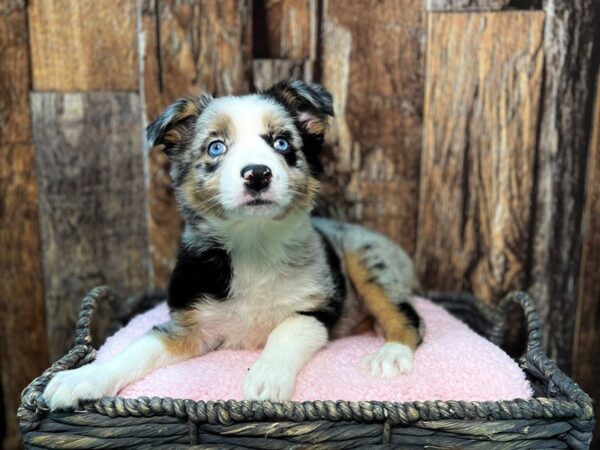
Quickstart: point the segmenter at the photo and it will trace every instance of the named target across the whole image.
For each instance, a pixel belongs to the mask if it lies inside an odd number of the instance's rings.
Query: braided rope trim
[[[483,306],[477,309],[481,314],[498,320],[498,324],[489,333],[496,337],[503,333],[506,313],[510,305],[517,304],[523,308],[527,322],[529,336],[526,353],[519,361],[525,370],[548,381],[550,397],[493,402],[435,401],[399,403],[391,402],[306,401],[302,402],[237,401],[233,400],[212,402],[153,397],[130,399],[119,397],[107,397],[81,404],[84,410],[110,417],[147,417],[167,415],[199,423],[230,425],[237,422],[273,420],[285,420],[298,422],[319,420],[342,421],[383,422],[391,424],[410,424],[420,420],[427,421],[450,419],[572,419],[585,422],[593,420],[593,411],[591,399],[579,386],[563,373],[541,348],[542,333],[539,320],[532,300],[525,292],[512,292],[501,301],[496,311]],[[95,359],[95,350],[91,346],[90,325],[94,310],[99,301],[111,301],[116,296],[108,287],[96,287],[84,298],[76,332],[75,347],[27,387],[22,393],[22,404],[18,412],[22,433],[35,430],[44,417],[51,415],[42,396],[43,391],[54,373],[87,364]],[[455,301],[473,302],[473,297],[469,295],[461,296],[456,294],[450,297]]]

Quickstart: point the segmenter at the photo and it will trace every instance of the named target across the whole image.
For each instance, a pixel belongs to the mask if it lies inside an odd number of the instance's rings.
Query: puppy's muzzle
[[[243,168],[241,172],[241,176],[245,181],[245,185],[248,191],[252,194],[257,194],[268,189],[272,178],[272,173],[270,168],[265,165],[248,165]]]

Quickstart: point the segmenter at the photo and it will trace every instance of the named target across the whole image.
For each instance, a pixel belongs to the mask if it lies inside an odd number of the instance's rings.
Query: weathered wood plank
[[[278,82],[287,79],[302,79],[306,81],[312,81],[312,73],[313,65],[311,61],[307,60],[271,59],[254,59],[253,64],[253,79],[254,89],[258,91],[266,89]]]
[[[137,67],[136,12],[136,2],[131,0],[83,0],[79,1],[61,0],[34,0],[28,5],[33,83],[33,90],[64,91],[114,90],[138,90]]]
[[[586,164],[594,102],[593,93],[598,60],[591,57],[594,42],[597,37],[597,25],[600,21],[600,4],[594,0],[546,0],[544,6],[546,15],[544,45],[545,60],[543,98],[543,113],[541,122],[537,177],[537,197],[535,205],[535,240],[533,246],[532,281],[531,293],[536,300],[541,317],[546,326],[545,345],[551,357],[566,371],[570,372],[574,323],[578,289],[577,285],[582,237],[582,217]]]
[[[251,78],[251,40],[252,36],[251,5],[249,0],[204,1],[182,0],[158,1],[159,11],[154,0],[145,0],[142,6],[142,22],[145,38],[144,72],[145,115],[151,121],[168,105],[180,97],[204,92],[216,95],[228,95],[248,92]],[[149,171],[150,238],[156,285],[160,287],[165,287],[175,263],[175,258],[183,223],[173,196],[171,181],[168,174],[168,162],[161,150],[154,149],[150,152]]]
[[[2,62],[0,66],[0,315],[2,322],[0,329],[0,407],[5,408],[0,415],[0,420],[4,418],[0,426],[5,435],[0,437],[0,447],[8,449],[19,448],[20,435],[15,417],[22,389],[49,365],[45,327],[38,217],[38,194],[33,161],[34,155],[31,139],[28,96],[30,77],[28,65],[27,19],[24,1],[0,2],[0,53]]]
[[[579,275],[579,287],[573,355],[573,369],[572,376],[596,402],[595,409],[596,417],[600,417],[600,385],[597,378],[600,373],[600,318],[600,165],[600,72],[597,79],[594,128],[588,160],[586,187],[585,217],[581,264]],[[595,444],[600,447],[600,431],[597,426],[595,433]]]
[[[253,18],[254,24],[254,57],[258,58],[305,59],[314,60],[316,56],[316,45],[317,21],[316,12],[317,0],[265,0],[254,2]]]
[[[510,290],[524,288],[528,272],[531,223],[530,205],[534,195],[535,156],[543,64],[543,12],[503,12],[499,13],[434,13],[429,15],[428,58],[424,123],[424,149],[422,158],[418,236],[417,267],[426,288],[470,291],[493,303]]]
[[[511,2],[511,0],[427,0],[427,9],[432,12],[453,11],[498,11],[507,8]]]
[[[320,211],[331,216],[362,223],[383,232],[402,245],[413,255],[415,246],[424,81],[424,54],[425,32],[423,3],[410,0],[361,1],[330,0],[323,6],[321,81],[333,93],[336,118],[327,139],[328,149],[325,153],[325,174],[322,194],[326,202]]]
[[[510,9],[521,9],[526,10],[541,9],[542,0],[427,0],[427,9],[431,12],[466,12],[498,11]]]
[[[134,93],[96,93],[80,94],[32,93],[31,98],[33,129],[40,193],[40,225],[42,236],[45,290],[50,355],[53,359],[63,354],[72,342],[74,326],[82,297],[90,288],[100,284],[108,284],[121,293],[138,292],[149,288],[151,275],[146,219],[146,201],[144,192],[143,153],[141,137],[139,96]]]

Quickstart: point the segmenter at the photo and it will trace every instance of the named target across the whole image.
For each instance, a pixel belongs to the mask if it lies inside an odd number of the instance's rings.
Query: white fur
[[[370,373],[373,377],[380,378],[387,378],[396,377],[404,373],[410,372],[412,369],[413,351],[407,346],[403,344],[394,342],[387,342],[376,352],[365,357],[361,364],[362,368]]]
[[[317,251],[321,243],[311,224],[308,215],[292,214],[282,221],[241,221],[234,223],[227,221],[220,224],[219,231],[230,253],[235,273],[231,286],[229,299],[225,302],[208,300],[198,304],[196,310],[197,320],[208,342],[218,343],[223,348],[258,348],[264,345],[270,332],[279,324],[296,311],[309,311],[330,294],[325,286],[330,286],[328,276],[323,268],[326,263],[323,254]],[[306,266],[289,270],[288,261],[296,261],[309,254]],[[296,255],[290,248],[297,248]]]
[[[275,328],[269,336],[266,346],[260,357],[250,370],[244,384],[244,398],[248,400],[261,400],[282,401],[289,400],[292,396],[294,391],[296,378],[300,370],[313,355],[326,344],[328,338],[326,330],[322,324],[312,317],[304,316],[295,316],[285,320]]]
[[[50,381],[43,395],[50,409],[54,410],[64,408],[77,407],[80,399],[96,399],[105,396],[115,395],[127,384],[147,374],[156,368],[177,362],[190,356],[178,356],[166,351],[164,345],[158,337],[150,333],[139,338],[110,361],[103,363],[94,363],[75,369],[57,373]]]

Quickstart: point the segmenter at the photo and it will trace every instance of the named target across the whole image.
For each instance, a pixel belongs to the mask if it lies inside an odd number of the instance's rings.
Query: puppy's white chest
[[[230,299],[223,301],[210,301],[198,306],[198,320],[205,336],[214,343],[224,348],[240,348],[244,349],[257,348],[264,346],[269,335],[276,326],[296,312],[304,310],[310,310],[313,305],[315,294],[320,289],[314,279],[291,279],[283,275],[242,273],[238,272],[234,277]]]

